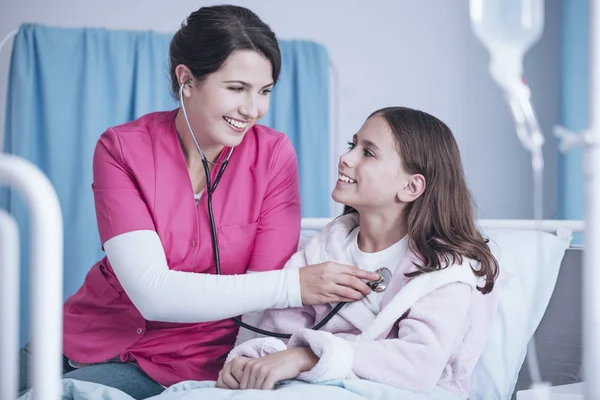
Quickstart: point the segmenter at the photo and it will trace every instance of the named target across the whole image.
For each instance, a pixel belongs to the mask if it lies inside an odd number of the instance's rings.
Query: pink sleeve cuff
[[[310,370],[300,374],[297,379],[313,383],[324,382],[326,381],[349,378],[352,374],[352,368],[354,355],[353,350],[349,342],[328,332],[322,331],[316,331],[309,329],[304,329],[295,333],[288,342],[288,348],[301,347],[309,347],[319,359],[316,365]]]
[[[286,350],[287,347],[283,341],[272,337],[266,338],[256,338],[245,342],[231,350],[225,362],[229,362],[238,356],[250,358],[258,358]]]

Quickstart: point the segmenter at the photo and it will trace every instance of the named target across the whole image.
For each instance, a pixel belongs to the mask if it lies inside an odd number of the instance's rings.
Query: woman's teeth
[[[245,122],[237,121],[237,120],[226,117],[223,118],[229,123],[229,124],[238,129],[244,129],[247,127],[248,123],[249,122]]]
[[[342,174],[338,174],[338,180],[348,183],[356,183],[356,181],[355,180],[348,177]]]

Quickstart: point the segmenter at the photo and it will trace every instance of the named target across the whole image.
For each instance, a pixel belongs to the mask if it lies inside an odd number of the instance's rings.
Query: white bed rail
[[[19,306],[19,234],[17,222],[12,216],[0,209],[0,319],[3,327],[0,331],[0,399],[14,399],[17,392],[18,376],[18,346]]]
[[[584,216],[589,228],[586,232],[586,251],[584,255],[583,294],[583,372],[585,384],[585,399],[600,399],[600,323],[600,271],[598,267],[600,255],[600,84],[600,0],[590,0],[588,17],[590,33],[589,38],[589,110],[590,124],[589,131],[585,136],[583,159],[584,185]]]
[[[57,195],[50,181],[36,166],[17,156],[0,154],[0,185],[8,185],[15,188],[26,202],[30,218],[30,295],[32,299],[30,314],[32,342],[32,361],[29,366],[34,400],[55,400],[60,398],[62,369],[62,315],[63,293],[63,227],[62,216]],[[0,400],[17,398],[17,380],[18,338],[19,324],[13,324],[13,320],[18,317],[19,306],[18,301],[18,229],[13,218],[2,212],[0,222],[0,240],[2,244],[0,256],[2,275],[0,289],[3,293],[1,308],[2,316],[11,319],[7,322],[3,319],[0,339],[2,340],[2,356],[0,360]]]

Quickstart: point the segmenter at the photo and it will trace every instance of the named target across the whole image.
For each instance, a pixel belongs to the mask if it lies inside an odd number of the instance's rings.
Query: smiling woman
[[[93,161],[93,189],[99,233],[106,256],[92,266],[79,290],[66,300],[64,307],[64,377],[112,386],[136,398],[146,398],[162,392],[164,387],[185,380],[215,380],[236,339],[238,327],[230,318],[270,308],[283,308],[360,299],[371,291],[361,279],[372,281],[378,276],[354,267],[327,262],[294,271],[280,271],[297,248],[301,219],[298,167],[293,145],[285,134],[256,123],[268,111],[271,89],[277,82],[282,62],[276,34],[250,10],[235,6],[204,7],[192,13],[172,39],[170,47],[171,92],[181,102],[178,109],[151,113],[131,122],[106,129],[96,144]],[[21,352],[21,392],[30,387],[27,373],[30,356],[28,345]],[[221,276],[217,276],[211,237],[213,224],[220,251]],[[213,182],[227,157],[228,166],[214,195],[206,186],[209,180]],[[213,220],[206,211],[210,200],[214,206]]]
[[[191,115],[190,122],[199,144],[210,161],[214,161],[223,146],[232,147],[239,145],[244,135],[257,121],[265,115],[269,107],[269,95],[275,80],[272,75],[273,63],[260,53],[250,50],[235,50],[219,70],[205,77],[197,78],[186,65],[180,64],[175,67],[175,75],[183,87],[183,98]],[[180,112],[175,123],[181,139],[184,143],[189,143],[190,134]],[[188,159],[200,156],[193,145],[191,154],[185,154]]]

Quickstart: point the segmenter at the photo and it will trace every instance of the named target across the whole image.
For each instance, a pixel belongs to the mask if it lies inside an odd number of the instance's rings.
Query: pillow
[[[483,353],[474,370],[471,381],[470,400],[507,400],[511,398],[517,381],[519,372],[524,361],[528,344],[541,321],[553,292],[562,260],[571,238],[566,239],[547,233],[534,231],[499,229],[482,229],[482,234],[490,240],[489,245],[499,264],[501,270],[508,272],[511,277],[502,288],[499,305],[493,320],[487,343]],[[538,256],[538,240],[542,247],[541,257]]]

